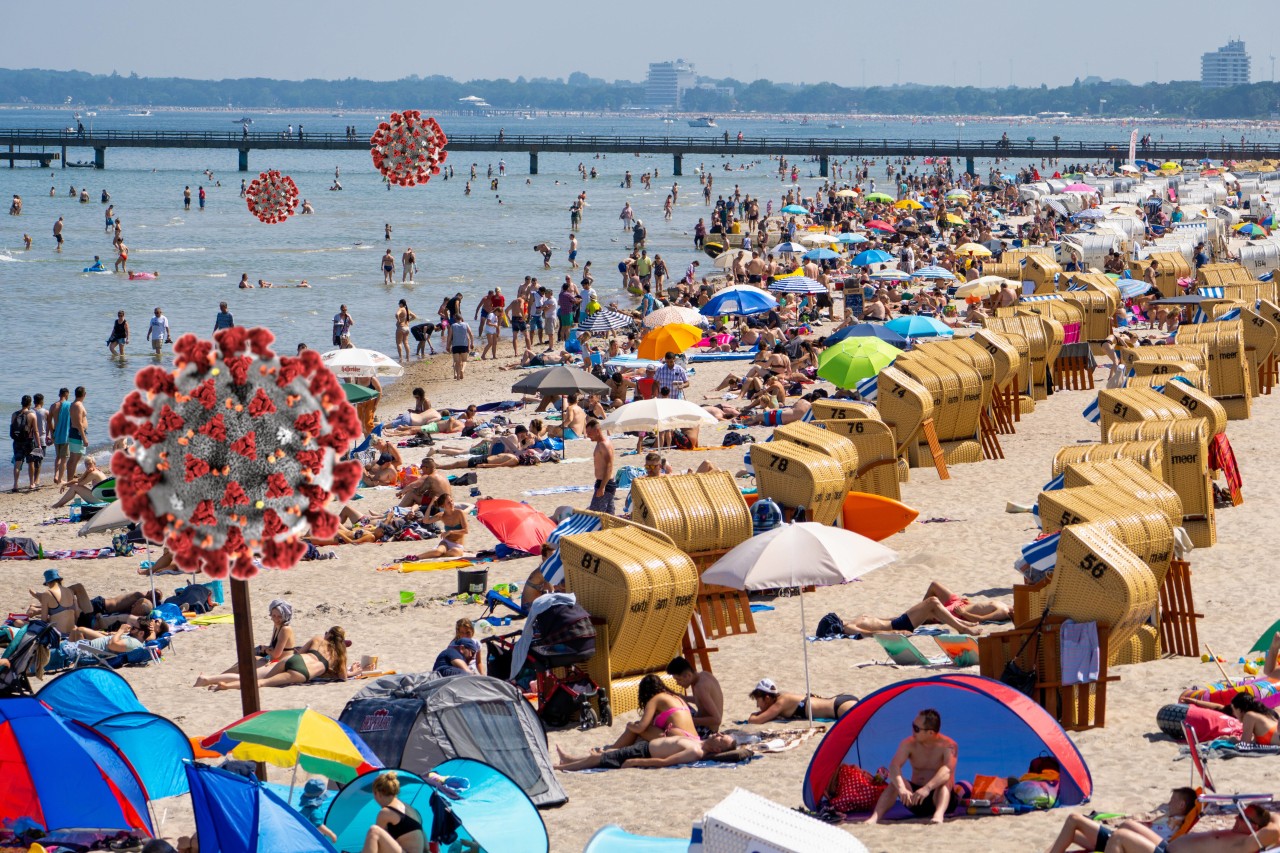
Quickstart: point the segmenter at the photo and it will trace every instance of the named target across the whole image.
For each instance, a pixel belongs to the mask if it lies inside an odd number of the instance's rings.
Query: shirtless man
[[[428,457],[423,459],[420,468],[422,476],[399,490],[401,507],[430,506],[442,495],[451,493],[451,486],[446,476],[440,472],[434,459]]]
[[[765,263],[761,259],[758,251],[753,251],[751,260],[747,262],[746,267],[747,282],[756,285],[762,284],[765,267]]]
[[[78,386],[74,393],[74,401],[71,405],[70,416],[70,427],[68,447],[69,451],[66,470],[68,476],[74,474],[88,446],[87,435],[87,409],[84,403],[86,389],[82,386]]]
[[[688,660],[681,656],[673,659],[667,667],[667,671],[692,699],[690,703],[694,722],[699,734],[709,734],[717,732],[722,723],[724,706],[722,688],[715,676],[708,672],[697,672]]]
[[[586,436],[586,415],[584,411],[578,404],[579,394],[568,394],[562,414],[562,421],[560,426],[548,426],[548,435],[566,440],[580,439]]]
[[[865,615],[861,615],[843,621],[845,634],[859,638],[878,633],[911,633],[919,626],[936,622],[947,626],[958,633],[976,636],[982,634],[975,622],[963,621],[947,609],[939,599],[929,595],[923,600],[913,605],[900,615],[891,619]]]
[[[571,756],[557,745],[558,761],[555,769],[573,771],[597,768],[606,769],[667,767],[692,763],[734,749],[737,741],[729,734],[714,734],[704,740],[686,737],[661,737],[648,741],[641,740],[629,746],[619,749],[596,752],[580,757]]]
[[[588,438],[594,442],[593,459],[595,478],[594,489],[588,509],[592,511],[616,515],[616,483],[614,479],[614,449],[610,439],[598,420],[593,418],[586,423],[585,431]]]
[[[912,724],[913,734],[901,742],[892,760],[889,770],[889,785],[881,795],[872,814],[864,823],[873,824],[878,822],[898,800],[916,817],[928,817],[933,824],[941,824],[952,803],[951,787],[954,781],[957,758],[957,747],[954,741],[940,733],[940,715],[935,709],[924,709],[915,718]],[[903,768],[908,762],[911,766],[910,780],[903,777]]]
[[[1009,286],[1007,282],[1001,284],[997,297],[997,303],[998,307],[1012,307],[1018,300],[1018,296]]]

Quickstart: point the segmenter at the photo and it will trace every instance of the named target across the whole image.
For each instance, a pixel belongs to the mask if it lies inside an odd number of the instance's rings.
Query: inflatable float
[[[129,272],[128,276],[130,280],[152,280],[158,278],[158,273],[154,272]]]
[[[1280,679],[1271,679],[1264,677],[1243,677],[1243,678],[1216,682],[1191,690],[1190,698],[1226,706],[1237,693],[1248,693],[1267,707],[1280,707]]]
[[[106,268],[99,263],[83,269],[83,273],[111,273],[112,271]]]
[[[918,511],[894,499],[870,493],[852,491],[847,494],[842,510],[841,526],[875,541],[881,541],[903,530],[919,516]]]

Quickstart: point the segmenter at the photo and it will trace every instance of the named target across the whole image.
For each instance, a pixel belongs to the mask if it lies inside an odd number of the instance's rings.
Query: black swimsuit
[[[400,819],[394,824],[387,826],[386,830],[391,837],[396,840],[403,836],[416,831],[422,831],[423,827],[420,821],[409,816],[407,812],[392,808],[388,806],[394,812],[400,815]]]

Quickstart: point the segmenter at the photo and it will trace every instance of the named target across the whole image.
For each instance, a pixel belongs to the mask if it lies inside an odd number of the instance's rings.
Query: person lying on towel
[[[730,734],[719,733],[702,740],[685,736],[662,736],[649,741],[641,740],[627,747],[588,754],[580,757],[570,755],[557,745],[558,760],[556,770],[575,771],[598,768],[606,769],[667,767],[693,763],[734,749],[737,743]]]

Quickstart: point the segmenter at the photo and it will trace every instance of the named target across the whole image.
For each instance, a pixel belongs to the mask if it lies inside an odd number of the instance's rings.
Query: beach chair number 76
[[[1096,579],[1100,579],[1106,571],[1107,567],[1105,563],[1093,554],[1086,554],[1080,562],[1079,567],[1088,572]]]

